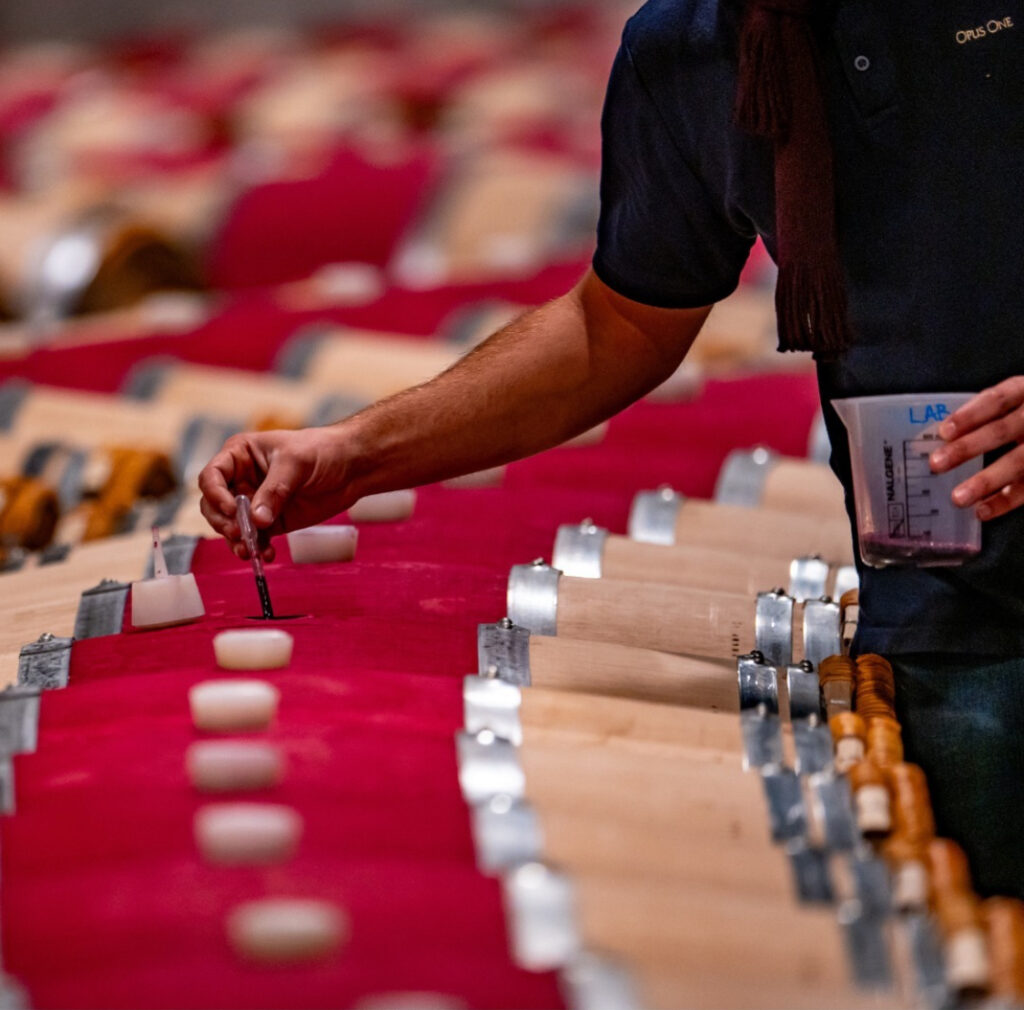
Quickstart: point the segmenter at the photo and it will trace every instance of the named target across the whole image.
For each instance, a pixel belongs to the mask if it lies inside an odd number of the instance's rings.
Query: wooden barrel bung
[[[30,551],[41,550],[51,542],[58,523],[60,508],[56,492],[42,481],[28,477],[0,478],[0,546],[7,549],[15,547]]]
[[[843,711],[832,716],[828,722],[835,746],[835,768],[840,773],[846,773],[856,764],[864,759],[866,730],[863,719],[855,712]]]
[[[889,833],[892,827],[891,802],[885,773],[868,757],[852,766],[848,772],[851,787],[854,797],[857,823],[861,833],[870,838],[879,838]]]
[[[992,971],[992,993],[1012,1005],[1024,1003],[1024,901],[1007,898],[989,898],[982,903],[982,915],[986,928]]]
[[[835,563],[847,565],[853,562],[852,540],[849,523],[845,518],[822,518],[813,524],[801,516],[766,508],[751,508],[684,497],[666,486],[654,491],[640,492],[633,501],[629,521],[629,535],[634,539],[650,543],[673,544],[689,544],[743,553],[748,552],[791,559],[798,556],[818,555]]]

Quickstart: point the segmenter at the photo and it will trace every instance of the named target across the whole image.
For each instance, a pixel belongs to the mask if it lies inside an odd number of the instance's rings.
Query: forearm
[[[505,463],[557,445],[614,414],[664,380],[679,363],[700,323],[688,317],[694,332],[682,327],[677,337],[652,336],[643,322],[622,315],[604,286],[589,274],[572,292],[520,317],[435,379],[390,398],[333,427],[331,434],[351,457],[351,490],[359,495],[425,483]]]
[[[656,309],[622,298],[589,273],[572,292],[518,319],[435,379],[390,398],[330,427],[242,434],[231,438],[200,474],[203,515],[244,556],[236,520],[236,494],[251,496],[254,520],[266,537],[311,525],[340,512],[367,494],[427,483],[504,463],[556,445],[609,417],[663,381],[679,365],[710,309]]]

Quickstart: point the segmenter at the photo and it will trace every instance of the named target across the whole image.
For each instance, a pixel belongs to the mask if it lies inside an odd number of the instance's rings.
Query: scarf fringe
[[[780,351],[814,351],[823,361],[837,357],[852,346],[852,337],[848,329],[844,282],[838,264],[813,264],[795,263],[780,267],[775,295]]]
[[[738,126],[754,135],[784,140],[789,132],[791,103],[790,85],[785,58],[785,48],[782,43],[782,18],[755,8],[744,21],[739,46],[738,86],[733,115]]]

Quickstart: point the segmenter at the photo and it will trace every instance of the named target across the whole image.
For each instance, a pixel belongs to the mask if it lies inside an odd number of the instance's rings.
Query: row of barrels
[[[657,999],[656,1005],[677,1005],[682,993],[693,1003],[695,986],[704,990],[697,1003],[739,1005],[749,1002],[751,976],[738,971],[732,959],[781,914],[791,939],[765,947],[748,971],[761,973],[778,958],[770,990],[759,990],[771,1004],[812,1005],[841,991],[844,1005],[853,997],[844,982],[846,968],[838,932],[822,933],[827,915],[782,912],[764,900],[768,897],[790,907],[785,861],[766,844],[763,799],[755,777],[745,776],[739,765],[742,748],[736,714],[735,680],[725,663],[662,655],[662,687],[643,687],[644,677],[657,682],[648,659],[659,654],[624,646],[601,646],[584,640],[538,635],[531,644],[531,668],[537,693],[525,692],[521,743],[528,800],[542,818],[545,846],[542,855],[572,871],[580,907],[579,925],[587,944],[615,953],[639,968],[646,998]],[[728,714],[706,718],[691,707],[689,688],[701,675]],[[681,896],[708,903],[699,917],[675,911]],[[595,693],[596,670],[603,669],[616,700]],[[667,685],[675,687],[674,705],[663,704]],[[270,573],[272,587],[284,577],[280,571]],[[650,689],[659,701],[639,700]],[[559,685],[542,689],[546,676]],[[754,889],[745,889],[735,872]]]
[[[461,745],[463,787],[480,822],[509,814],[509,766],[521,795],[543,824],[544,846],[536,855],[572,871],[585,943],[618,953],[638,968],[648,1005],[698,1004],[695,987],[706,993],[710,1005],[748,1005],[753,985],[767,1005],[819,1005],[836,997],[843,1006],[856,999],[841,981],[846,969],[838,932],[823,930],[824,917],[783,901],[793,884],[781,853],[766,846],[763,784],[740,770],[740,755],[751,753],[745,730],[731,710],[738,707],[734,675],[723,661],[758,644],[756,610],[742,585],[728,591],[674,589],[663,582],[581,578],[526,566],[556,588],[551,625],[543,624],[543,607],[521,601],[522,587],[509,587],[510,627],[496,626],[505,635],[530,626],[526,659],[530,690],[522,693],[517,724],[479,722],[488,707],[474,700],[478,684],[467,687],[466,727],[471,739]],[[516,749],[496,793],[480,792],[479,754],[501,741]],[[744,942],[744,962],[756,948],[776,967],[777,991],[756,980],[768,967],[751,958],[748,975],[740,970],[730,936]],[[686,514],[729,516],[730,508],[676,499],[672,533],[684,528]],[[776,901],[766,908],[763,891],[749,904],[736,880],[742,865]],[[480,680],[493,686],[503,664],[480,660]],[[733,536],[739,536],[744,523],[768,522],[767,511],[738,515]],[[782,668],[801,659],[798,635],[777,661]],[[700,902],[700,919],[679,914],[681,902]],[[790,781],[769,761],[762,782]],[[764,857],[731,851],[730,840],[753,845]],[[536,945],[525,938],[523,958],[536,967]],[[514,895],[524,869],[518,866],[507,882]],[[536,868],[525,873],[538,887],[546,877]],[[592,524],[583,525],[584,537],[600,540]],[[807,520],[789,518],[789,526],[807,528]],[[862,850],[854,850],[853,861],[866,862]],[[768,942],[772,936],[788,938],[777,947]],[[682,548],[657,547],[668,555]],[[808,843],[799,834],[786,841]]]
[[[618,35],[617,16],[596,7],[559,29],[538,19],[492,15],[456,19],[432,16],[345,25],[313,34],[240,31],[232,37],[153,45],[126,59],[131,45],[90,53],[71,46],[32,47],[0,53],[0,124],[5,136],[0,180],[8,183],[0,202],[8,239],[0,256],[0,310],[47,332],[65,317],[131,304],[149,291],[272,284],[299,279],[329,261],[368,261],[418,285],[519,272],[559,256],[576,255],[590,242],[596,191],[594,165],[601,94]],[[257,236],[270,245],[260,262],[245,248]],[[283,222],[277,212],[283,198],[304,216]],[[294,231],[316,236],[320,254],[292,238]],[[326,205],[336,217],[331,236],[322,233]],[[364,216],[364,203],[381,200],[373,223]]]

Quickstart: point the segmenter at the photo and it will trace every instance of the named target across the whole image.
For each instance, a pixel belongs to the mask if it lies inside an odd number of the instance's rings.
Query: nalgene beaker
[[[983,466],[980,458],[973,459],[945,474],[932,474],[928,461],[930,453],[943,443],[938,434],[939,424],[974,395],[967,393],[948,394],[912,394],[849,398],[832,401],[848,432],[859,543],[862,560],[873,568],[891,565],[941,566],[958,565],[981,550],[981,524],[971,508],[960,509],[951,502],[952,489]]]

